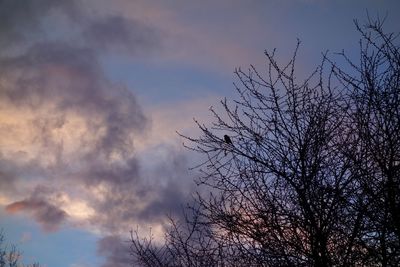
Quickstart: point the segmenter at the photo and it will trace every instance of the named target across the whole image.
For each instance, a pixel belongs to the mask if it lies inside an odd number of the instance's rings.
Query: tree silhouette
[[[12,244],[6,245],[4,235],[2,230],[0,230],[0,267],[21,267],[25,266],[19,263],[21,255],[21,254],[17,249],[15,245],[10,245]],[[35,264],[27,265],[26,266],[26,267],[39,267],[41,266],[37,263],[33,263]]]
[[[347,73],[335,66],[335,73],[349,93],[349,100],[351,104],[350,116],[355,136],[353,148],[348,153],[351,159],[355,173],[358,177],[363,203],[362,211],[364,216],[362,235],[363,244],[372,259],[370,263],[385,266],[398,266],[400,262],[400,174],[399,170],[400,156],[400,53],[399,46],[396,42],[398,36],[394,34],[386,34],[383,30],[383,20],[372,21],[369,19],[367,26],[362,28],[356,20],[357,30],[362,34],[360,57],[360,63],[356,64],[344,53],[340,53],[346,61],[352,68],[352,74]]]
[[[239,97],[231,102],[221,101],[224,113],[220,114],[211,108],[215,121],[210,127],[196,122],[202,133],[198,138],[183,136],[188,142],[187,147],[203,156],[204,160],[196,167],[203,174],[197,183],[210,189],[209,195],[197,195],[195,206],[189,208],[182,222],[171,220],[171,230],[167,232],[165,245],[155,244],[151,238],[141,239],[137,234],[132,236],[132,251],[141,265],[150,266],[398,266],[400,262],[399,238],[400,184],[399,180],[400,144],[400,54],[394,35],[383,33],[381,21],[377,20],[361,28],[356,21],[356,26],[361,35],[361,60],[358,66],[345,53],[341,54],[354,70],[347,72],[324,55],[322,62],[308,78],[299,82],[296,78],[296,59],[299,42],[291,59],[287,64],[279,65],[275,58],[275,51],[265,53],[268,63],[267,75],[263,75],[252,66],[246,71],[239,69],[235,72],[239,81],[235,86]]]
[[[12,245],[8,247],[4,245],[4,238],[2,234],[1,233],[0,240],[0,267],[17,267],[18,260],[20,255],[15,246]]]

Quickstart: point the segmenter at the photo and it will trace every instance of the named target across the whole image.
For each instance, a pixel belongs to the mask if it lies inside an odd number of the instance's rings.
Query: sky
[[[389,32],[399,32],[400,1],[378,0],[216,0],[210,1],[158,0],[0,0],[0,226],[8,242],[15,244],[23,254],[21,260],[25,263],[38,262],[47,267],[129,267],[132,260],[129,254],[129,230],[134,229],[145,235],[151,231],[157,240],[161,240],[167,225],[166,214],[179,218],[182,207],[191,202],[193,193],[198,189],[193,181],[199,174],[189,168],[197,163],[198,157],[183,147],[182,141],[175,131],[191,136],[200,134],[192,118],[208,124],[213,120],[208,107],[216,107],[222,98],[234,99],[235,68],[248,68],[251,64],[261,71],[265,71],[265,50],[277,49],[277,60],[282,63],[289,59],[299,37],[301,44],[297,66],[299,77],[309,74],[321,59],[321,53],[328,51],[334,60],[336,52],[345,51],[356,60],[359,36],[352,20],[366,21],[367,13],[373,18],[387,16],[385,27]]]

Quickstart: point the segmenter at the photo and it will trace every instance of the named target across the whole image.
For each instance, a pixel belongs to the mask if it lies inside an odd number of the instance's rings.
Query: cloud
[[[68,218],[63,218],[63,222],[67,219],[77,225],[87,227],[101,233],[125,234],[138,224],[158,229],[158,234],[162,234],[166,214],[178,215],[182,205],[191,201],[190,194],[193,190],[192,179],[188,172],[188,164],[185,153],[166,140],[149,133],[148,121],[132,92],[126,88],[114,86],[105,76],[93,51],[58,42],[35,45],[23,55],[1,59],[0,74],[2,89],[0,93],[1,110],[0,123],[1,144],[4,152],[4,164],[11,167],[8,173],[19,179],[15,186],[21,195],[30,191],[29,186],[21,187],[28,180],[32,181],[30,188],[46,183],[50,192],[63,192],[66,196],[54,198],[61,209],[68,212]],[[51,208],[56,207],[47,205],[49,196],[45,195],[40,200],[36,198],[17,201],[8,206],[10,212],[16,210],[28,213],[47,230],[56,230],[62,221],[49,221],[43,220],[40,206]],[[151,151],[142,146],[139,155],[136,151],[134,143],[146,140],[146,136],[155,140],[146,143],[152,144]],[[15,183],[14,177],[8,176],[9,185]],[[153,122],[159,125],[165,117]],[[175,134],[172,126],[168,130]],[[157,132],[164,130],[156,127]]]
[[[166,139],[144,141],[151,138],[158,139],[157,135],[150,134],[148,115],[144,113],[135,96],[132,89],[112,83],[103,71],[99,53],[104,50],[128,49],[132,46],[137,54],[143,49],[149,49],[159,41],[156,32],[136,20],[113,16],[101,16],[96,18],[88,18],[82,31],[87,35],[82,42],[73,43],[62,40],[41,40],[15,53],[0,55],[0,164],[1,168],[0,193],[9,202],[5,209],[10,213],[26,213],[39,223],[45,231],[54,231],[67,224],[92,230],[102,235],[126,235],[130,229],[142,224],[146,232],[150,226],[161,238],[165,225],[165,214],[178,215],[182,205],[191,201],[190,193],[193,189],[192,179],[188,172],[186,155]],[[142,142],[146,145],[139,144],[140,150],[136,150],[137,142]],[[113,255],[112,261],[118,261]],[[157,127],[155,131],[163,131]]]
[[[9,118],[3,115],[3,119],[8,121],[3,124],[3,129],[7,124],[8,132],[17,131],[18,121],[12,121],[11,116],[24,118],[31,127],[27,130],[33,130],[35,141],[43,147],[58,147],[61,153],[68,153],[72,149],[90,153],[97,149],[105,158],[109,158],[118,153],[122,156],[127,154],[133,139],[132,134],[143,132],[146,127],[146,118],[132,93],[126,88],[113,86],[105,77],[95,57],[90,50],[74,47],[61,43],[46,43],[36,45],[25,54],[17,57],[0,60],[1,82],[0,101],[3,105],[2,109],[9,113]],[[74,142],[78,142],[79,146],[72,148]],[[24,134],[23,129],[20,129],[20,135]]]
[[[162,39],[162,33],[156,28],[142,21],[132,18],[125,17],[118,12],[117,14],[98,14],[98,12],[93,12],[93,7],[91,2],[79,0],[64,0],[56,1],[48,0],[26,1],[22,3],[18,1],[8,0],[2,0],[0,4],[0,47],[1,48],[0,54],[14,53],[18,53],[18,49],[24,49],[41,41],[56,40],[75,45],[78,44],[88,47],[97,51],[100,55],[106,52],[114,52],[127,54],[137,56],[144,54],[148,55],[150,51],[153,52],[161,48]]]
[[[74,263],[69,266],[71,267],[92,267],[92,265],[88,265],[84,263]]]
[[[17,178],[13,168],[9,166],[8,167],[8,162],[4,160],[0,157],[0,188],[7,192],[14,191],[15,189],[15,181]]]
[[[138,20],[125,18],[121,16],[113,15],[95,19],[83,32],[84,38],[89,46],[95,48],[100,51],[110,51],[136,55],[146,52],[153,51],[161,47],[161,33],[155,29]]]
[[[253,1],[251,5],[240,1],[187,1],[183,2],[177,1],[135,1],[117,0],[118,4],[105,3],[107,8],[123,14],[127,17],[134,17],[151,23],[164,34],[163,46],[164,50],[158,59],[160,61],[192,65],[206,69],[230,74],[234,68],[243,64],[247,65],[255,61],[260,62],[260,55],[265,47],[257,47],[258,43],[253,42],[254,36],[259,33],[259,12],[264,9],[263,5]],[[269,25],[263,25],[262,31],[272,39],[271,29]]]
[[[0,52],[0,197],[7,202],[6,209],[9,214],[26,213],[43,227],[45,231],[55,231],[64,225],[83,227],[106,237],[99,241],[99,253],[107,258],[106,266],[125,266],[128,262],[129,253],[122,255],[119,236],[128,234],[130,229],[142,224],[147,231],[150,226],[161,238],[165,225],[165,214],[178,215],[182,205],[191,201],[190,194],[193,190],[192,178],[188,173],[187,155],[166,138],[158,140],[147,140],[158,137],[152,134],[148,117],[137,100],[133,89],[113,83],[104,71],[102,61],[103,52],[120,52],[138,55],[159,49],[162,37],[160,32],[142,21],[117,15],[88,15],[81,7],[81,1],[60,1],[40,0],[28,2],[27,6],[8,1],[0,2],[0,46],[13,53]],[[60,32],[50,32],[58,27],[47,22],[61,23],[53,18],[54,12],[64,15],[66,25],[60,26]],[[81,25],[75,25],[73,19],[81,20]],[[156,131],[163,131],[155,126]]]
[[[109,177],[115,177],[92,187],[92,192],[90,202],[93,208],[97,211],[89,220],[99,228],[103,233],[118,234],[125,234],[131,229],[139,225],[143,226],[143,230],[147,231],[149,227],[157,228],[160,235],[164,229],[165,215],[170,214],[178,216],[182,206],[191,201],[190,194],[193,190],[192,178],[188,173],[188,169],[185,155],[177,151],[172,147],[167,147],[155,149],[151,155],[151,161],[148,161],[147,157],[141,156],[139,161],[140,171],[135,175],[130,174],[129,170],[119,169],[114,169],[115,173]],[[125,177],[122,181],[119,177]]]
[[[24,211],[30,213],[34,217],[36,221],[40,223],[45,231],[49,232],[56,231],[65,220],[67,217],[67,213],[56,206],[42,199],[30,198],[24,200],[12,203],[6,206],[6,211],[10,213],[16,213]]]
[[[55,11],[68,17],[76,17],[78,10],[75,1],[62,0],[60,1],[45,0],[27,1],[1,0],[0,3],[0,49],[9,48],[9,46],[23,43],[37,38],[43,34],[43,28],[42,19],[51,13]]]
[[[137,177],[138,162],[134,153],[134,136],[144,133],[147,127],[147,120],[133,94],[127,88],[114,86],[106,78],[100,67],[94,54],[89,50],[60,43],[45,43],[36,45],[20,56],[0,59],[0,101],[1,105],[0,128],[3,157],[2,162],[11,163],[28,171],[21,175],[26,179],[33,174],[28,172],[33,160],[37,163],[41,180],[54,179],[62,181],[69,178],[77,183],[92,186],[102,182],[110,184],[124,184]],[[2,172],[2,183],[13,186],[16,169]],[[30,207],[27,201],[11,207]],[[41,223],[40,216],[36,216]],[[35,202],[35,205],[44,204]]]
[[[105,257],[105,262],[100,267],[127,267],[132,266],[132,259],[130,255],[130,247],[128,241],[123,241],[120,237],[116,236],[106,236],[98,241],[98,246],[97,250],[99,254]]]
[[[86,220],[86,224],[105,233],[125,233],[138,224],[155,227],[161,223],[166,214],[178,214],[182,205],[190,201],[190,194],[193,190],[192,179],[188,172],[188,164],[185,153],[165,139],[153,134],[149,134],[148,121],[132,92],[125,88],[115,86],[107,79],[98,62],[95,51],[58,42],[36,44],[23,55],[1,59],[0,75],[2,86],[0,101],[3,107],[0,122],[1,144],[5,153],[4,164],[11,163],[26,171],[17,175],[24,182],[34,175],[38,184],[46,183],[55,192],[61,191],[67,194],[68,201],[60,202],[62,209],[71,211],[71,219]],[[147,139],[155,138],[147,144],[152,144],[151,151],[142,146],[139,155],[136,151],[134,144]],[[158,126],[166,117],[158,118],[155,122]],[[167,130],[154,127],[157,132]],[[168,130],[175,134],[173,125]],[[40,218],[34,217],[41,223]]]

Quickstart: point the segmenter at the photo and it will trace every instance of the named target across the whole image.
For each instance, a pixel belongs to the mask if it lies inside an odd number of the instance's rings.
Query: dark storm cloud
[[[130,255],[130,246],[128,240],[123,240],[117,236],[106,236],[98,241],[98,246],[97,250],[98,254],[105,257],[105,262],[100,267],[127,267],[132,266],[132,258]]]
[[[53,231],[57,230],[67,217],[67,213],[56,206],[42,199],[33,198],[25,199],[25,200],[15,202],[10,204],[6,206],[6,211],[10,213],[15,213],[24,211],[32,215],[37,222],[41,224],[41,225],[45,231]]]
[[[160,32],[139,21],[125,18],[121,16],[108,16],[110,17],[100,18],[95,20],[84,30],[83,35],[89,46],[101,51],[105,51],[110,50],[114,52],[121,52],[135,55],[141,52],[153,51],[157,48],[160,48],[161,39]]]

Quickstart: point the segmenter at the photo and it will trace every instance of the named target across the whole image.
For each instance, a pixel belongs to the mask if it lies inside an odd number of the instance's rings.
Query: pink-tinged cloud
[[[58,207],[41,199],[28,198],[24,200],[12,203],[6,206],[6,211],[11,214],[20,213],[27,213],[31,215],[42,227],[45,231],[49,232],[56,231],[66,219],[68,216],[66,212],[62,210]]]
[[[129,44],[135,46],[137,52],[151,48],[155,38],[153,30],[133,18],[113,17],[106,14],[95,17],[84,17],[80,14],[83,23],[77,30],[76,40],[41,40],[25,47],[14,54],[0,54],[0,145],[2,150],[0,154],[0,194],[14,200],[23,199],[9,204],[6,209],[10,213],[26,213],[43,226],[46,231],[54,231],[64,223],[76,220],[86,220],[80,224],[93,228],[103,233],[125,233],[137,224],[148,225],[160,224],[165,213],[176,214],[183,202],[187,204],[192,186],[192,177],[188,176],[186,155],[174,147],[163,146],[163,156],[146,158],[136,151],[136,143],[149,131],[147,118],[131,89],[111,83],[102,67],[100,53]],[[34,194],[37,186],[45,184],[49,189],[38,197]],[[69,202],[56,196],[54,203],[52,194],[65,194]],[[17,8],[12,12],[20,15],[22,11]],[[42,17],[35,17],[35,21],[40,21]],[[22,28],[20,34],[27,34]],[[7,188],[14,188],[11,193]]]

